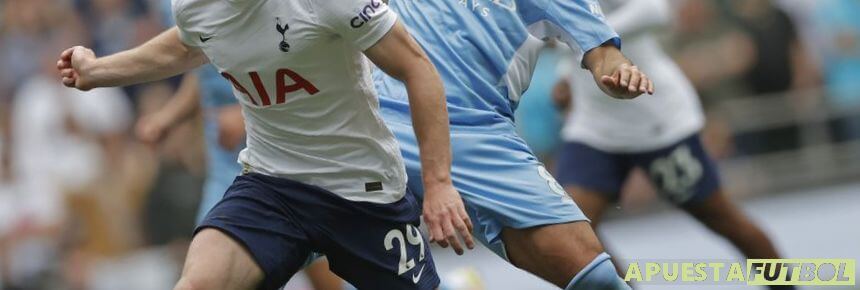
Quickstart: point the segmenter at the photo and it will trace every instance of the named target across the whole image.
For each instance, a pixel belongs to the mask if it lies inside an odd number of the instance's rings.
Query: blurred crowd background
[[[118,89],[99,89],[84,93],[62,87],[54,67],[60,51],[75,44],[92,47],[100,56],[136,46],[163,30],[165,14],[160,0],[0,0],[0,289],[168,289],[176,279],[192,228],[206,170],[201,117],[193,118],[172,131],[163,144],[152,146],[138,142],[134,133],[135,122],[160,107],[173,95],[178,79]],[[860,180],[860,1],[848,0],[672,0],[676,18],[671,29],[661,34],[662,42],[694,84],[702,98],[708,121],[703,136],[708,150],[718,158],[727,190],[740,201],[799,188],[812,188]],[[550,95],[557,79],[555,61],[563,52],[548,46],[518,113],[523,135],[546,163],[552,163],[564,112],[554,109]],[[628,184],[626,197],[616,215],[620,218],[663,208],[641,175]]]

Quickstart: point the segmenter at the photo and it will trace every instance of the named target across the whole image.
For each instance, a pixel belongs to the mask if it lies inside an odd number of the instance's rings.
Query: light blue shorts
[[[507,123],[497,123],[492,125],[478,126],[451,126],[451,140],[453,157],[452,166],[453,183],[463,198],[474,225],[474,236],[501,257],[507,259],[501,239],[501,230],[506,227],[518,229],[588,220],[560,185],[537,159],[523,140],[516,134],[514,126]],[[423,200],[423,192],[418,144],[411,125],[389,119],[386,123],[399,142],[407,171],[410,190]]]

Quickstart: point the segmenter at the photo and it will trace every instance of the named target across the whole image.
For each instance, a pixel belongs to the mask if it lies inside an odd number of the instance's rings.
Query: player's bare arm
[[[192,116],[200,110],[200,87],[197,75],[190,73],[184,76],[180,85],[176,92],[170,100],[157,111],[142,117],[137,123],[135,127],[135,132],[138,138],[142,141],[149,144],[154,145],[161,141],[168,132],[178,124]]]
[[[583,61],[586,67],[591,71],[594,78],[600,88],[607,94],[612,97],[620,99],[631,99],[645,93],[654,94],[654,85],[644,72],[641,71],[626,58],[617,47],[608,43],[591,50],[585,54]]]
[[[415,42],[402,25],[398,22],[387,35],[365,52],[369,59],[389,75],[405,83],[412,110],[411,112],[416,136],[418,140],[425,193],[423,215],[430,231],[430,240],[444,247],[451,246],[457,254],[463,254],[463,247],[457,234],[462,238],[467,248],[471,249],[475,246],[471,235],[472,225],[459,194],[453,186],[450,175],[451,159],[449,124],[444,88],[441,79],[436,70],[419,45]]]
[[[138,47],[105,57],[97,58],[92,50],[81,46],[76,46],[63,51],[57,63],[57,68],[61,72],[63,84],[70,87],[86,90],[98,87],[123,86],[154,81],[177,75],[209,62],[201,50],[185,45],[179,38],[178,31],[175,27],[164,32]]]
[[[218,109],[217,115],[218,131],[218,143],[224,148],[230,150],[235,150],[243,146],[246,136],[245,124],[240,105],[235,104],[233,105],[225,106]]]

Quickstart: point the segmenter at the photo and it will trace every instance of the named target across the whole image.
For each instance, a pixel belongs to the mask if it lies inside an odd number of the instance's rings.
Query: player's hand
[[[445,249],[450,245],[458,255],[462,255],[464,251],[460,238],[465,242],[465,246],[469,249],[473,249],[475,244],[472,237],[472,223],[466,211],[462,200],[459,194],[450,182],[442,184],[425,186],[425,196],[423,206],[423,218],[426,223],[430,233],[430,242],[435,242]]]
[[[135,133],[138,139],[148,145],[153,146],[157,145],[164,137],[169,128],[169,125],[164,116],[158,112],[141,117],[135,126]]]
[[[62,52],[58,61],[57,62],[57,67],[62,77],[62,82],[65,86],[86,91],[93,88],[92,83],[87,71],[88,65],[92,63],[96,58],[94,52],[87,48],[80,46],[75,46]]]
[[[612,73],[600,77],[599,81],[605,92],[614,98],[621,99],[631,99],[645,93],[650,94],[654,94],[654,84],[645,73],[639,70],[637,66],[626,63],[620,63],[612,69]]]

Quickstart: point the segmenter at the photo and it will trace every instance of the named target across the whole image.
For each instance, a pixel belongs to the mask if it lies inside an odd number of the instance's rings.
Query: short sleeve
[[[201,46],[201,41],[194,37],[193,33],[189,32],[186,28],[189,22],[186,15],[183,12],[183,4],[184,0],[172,0],[172,5],[173,18],[176,25],[178,29],[179,35],[180,40],[186,45],[194,47],[198,47]]]
[[[375,44],[393,27],[397,20],[396,14],[381,0],[360,0],[326,1],[309,0],[315,5],[315,11],[318,16],[318,22],[342,37],[362,51],[366,50]]]
[[[558,37],[572,48],[578,48],[584,53],[606,43],[610,43],[620,48],[621,41],[617,33],[607,24],[599,3],[595,0],[547,0],[542,21],[530,25],[530,32],[539,38]]]

